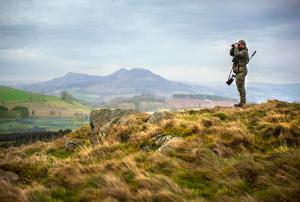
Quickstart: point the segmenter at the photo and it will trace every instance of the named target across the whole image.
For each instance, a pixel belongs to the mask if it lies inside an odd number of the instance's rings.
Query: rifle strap
[[[228,77],[228,81],[229,80],[231,76],[233,69],[232,71],[232,67],[229,75]]]

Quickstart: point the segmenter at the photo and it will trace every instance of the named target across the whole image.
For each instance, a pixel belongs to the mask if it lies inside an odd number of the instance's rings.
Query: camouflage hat
[[[239,40],[239,42],[237,43],[244,44],[242,45],[246,46],[246,42],[243,40]]]

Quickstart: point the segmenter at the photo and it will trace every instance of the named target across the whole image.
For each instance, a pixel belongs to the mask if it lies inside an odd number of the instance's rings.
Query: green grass
[[[29,108],[30,112],[35,111],[38,115],[40,110],[43,113],[38,116],[49,116],[49,111],[57,111],[55,112],[62,111],[70,116],[73,112],[73,116],[76,113],[85,114],[89,114],[91,108],[78,102],[75,100],[68,102],[63,100],[58,97],[35,93],[32,93],[12,88],[8,87],[0,86],[0,104],[5,106],[9,108],[9,109],[15,106],[23,106]],[[65,114],[60,114],[63,116]]]
[[[55,96],[43,95],[45,94],[32,93],[8,87],[2,86],[0,86],[0,102],[7,103],[15,103],[34,102],[46,102],[53,106],[70,107],[81,107],[85,106],[79,103],[75,101],[74,101],[70,103],[66,102]]]
[[[57,99],[53,96],[50,96],[39,94],[27,92],[20,90],[8,87],[2,86],[0,86],[0,101],[3,102],[26,102],[43,101],[54,100]]]
[[[73,153],[65,150],[63,149],[49,149],[51,150],[47,151],[48,155],[51,155],[57,158],[62,159],[68,158],[68,157],[72,156]]]

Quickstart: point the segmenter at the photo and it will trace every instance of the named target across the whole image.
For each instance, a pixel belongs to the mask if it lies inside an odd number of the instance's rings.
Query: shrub
[[[0,106],[0,118],[7,118],[9,113],[9,112],[8,108],[4,106]]]
[[[73,99],[72,95],[68,92],[66,91],[62,91],[60,94],[60,98],[65,101],[71,103],[72,103]]]
[[[21,106],[17,106],[10,110],[10,112],[15,115],[12,116],[18,116],[18,114],[20,118],[28,118],[29,116],[29,111],[27,107]]]

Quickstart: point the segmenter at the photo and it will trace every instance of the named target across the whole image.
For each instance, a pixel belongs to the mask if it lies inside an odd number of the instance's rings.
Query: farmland
[[[21,132],[42,131],[57,131],[61,129],[69,129],[73,130],[80,127],[82,124],[87,123],[87,118],[85,117],[74,118],[70,117],[69,118],[61,117],[38,117],[38,118],[16,119],[0,119],[0,135],[5,133]]]
[[[9,110],[17,106],[23,106],[28,108],[31,114],[37,117],[75,117],[79,115],[88,115],[90,111],[90,107],[87,106],[80,103],[75,100],[71,102],[67,102],[55,96],[52,96],[27,92],[20,90],[2,86],[0,86],[0,105],[6,106]]]

